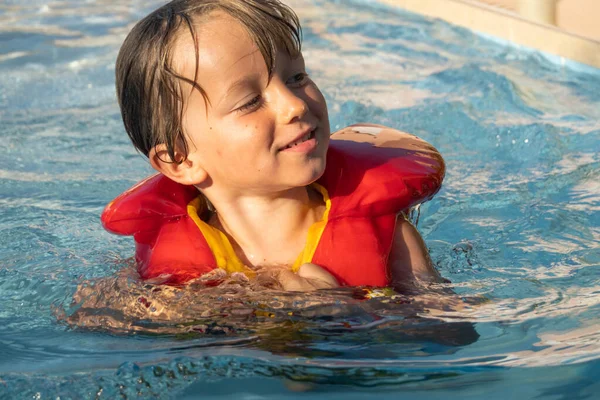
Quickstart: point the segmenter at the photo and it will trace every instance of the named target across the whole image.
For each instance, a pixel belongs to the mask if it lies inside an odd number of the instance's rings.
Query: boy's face
[[[210,178],[204,184],[217,185],[236,194],[242,193],[249,194],[271,193],[312,183],[323,173],[330,132],[326,103],[319,89],[307,76],[302,56],[292,60],[284,51],[279,51],[270,82],[266,65],[259,50],[239,23],[225,13],[215,13],[197,27],[199,59],[195,58],[194,45],[190,36],[182,36],[176,46],[173,63],[177,72],[193,81],[197,62],[198,66],[197,84],[205,91],[208,103],[197,89],[190,94],[191,85],[184,84],[185,105],[182,123],[190,145],[188,159],[199,163]]]

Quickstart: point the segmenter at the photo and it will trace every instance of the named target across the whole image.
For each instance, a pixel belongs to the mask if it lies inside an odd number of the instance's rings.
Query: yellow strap
[[[202,194],[189,203],[187,207],[187,212],[198,227],[206,240],[216,260],[217,267],[223,269],[229,274],[236,272],[252,273],[252,270],[245,266],[237,256],[230,242],[224,233],[201,220],[199,216],[199,211],[201,212],[206,208],[206,204]]]
[[[328,218],[331,206],[331,201],[329,197],[328,192],[324,187],[317,183],[313,183],[311,186],[319,192],[322,196],[326,206],[322,219],[312,224],[308,231],[306,243],[304,248],[292,266],[292,271],[297,272],[301,265],[312,261],[314,254],[319,243],[323,232],[328,221]]]

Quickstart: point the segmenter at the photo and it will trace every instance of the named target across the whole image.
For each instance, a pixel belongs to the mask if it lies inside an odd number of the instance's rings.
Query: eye
[[[257,95],[248,102],[243,105],[237,109],[236,110],[236,111],[241,112],[252,110],[253,110],[259,107],[261,102],[261,96]]]
[[[304,72],[302,72],[292,76],[290,79],[288,79],[286,83],[291,86],[295,87],[299,87],[303,85],[308,82],[309,78],[308,74]]]

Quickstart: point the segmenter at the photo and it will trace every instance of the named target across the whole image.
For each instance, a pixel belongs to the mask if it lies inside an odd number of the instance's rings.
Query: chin
[[[303,186],[306,186],[318,180],[323,174],[325,170],[326,166],[326,157],[324,156],[321,158],[311,160],[311,168],[306,172],[309,172],[306,181]]]

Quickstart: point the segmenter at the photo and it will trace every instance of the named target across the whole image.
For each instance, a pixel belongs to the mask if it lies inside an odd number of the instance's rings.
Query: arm
[[[417,283],[440,283],[445,281],[433,266],[428,251],[422,238],[414,226],[401,214],[397,217],[395,230],[388,265],[393,287],[403,287]]]
[[[296,274],[286,269],[282,269],[275,271],[276,278],[284,291],[312,291],[320,289],[326,289],[339,287],[339,283],[337,282],[336,278],[323,268],[315,264],[310,263],[302,264]]]
[[[431,283],[450,283],[447,279],[443,278],[433,266],[428,251],[422,238],[416,229],[403,215],[399,215],[397,219],[393,242],[388,265],[392,281],[391,285],[397,291],[415,295],[413,305],[423,307],[427,316],[446,315],[447,311],[458,312],[469,306],[449,288],[433,289],[422,286]],[[478,340],[479,336],[472,323],[468,322],[439,323],[430,328],[416,330],[420,339],[426,338],[442,344],[457,346],[465,346]]]

